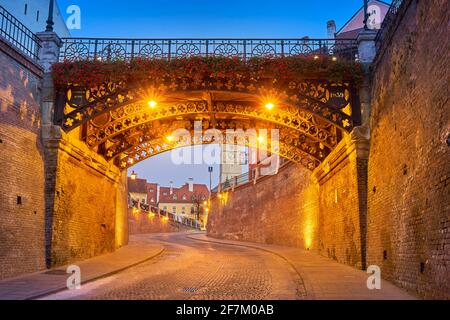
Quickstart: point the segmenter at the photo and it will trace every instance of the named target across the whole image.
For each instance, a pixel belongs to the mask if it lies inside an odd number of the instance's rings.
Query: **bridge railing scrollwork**
[[[331,55],[350,60],[355,60],[358,53],[356,39],[311,39],[307,38],[301,39],[105,39],[83,38],[64,38],[60,59],[62,61],[93,60],[105,61],[116,60],[131,60],[135,58],[164,59],[172,59],[196,56],[206,57],[210,56],[231,57],[238,57],[245,60],[255,57],[268,57],[320,55]]]

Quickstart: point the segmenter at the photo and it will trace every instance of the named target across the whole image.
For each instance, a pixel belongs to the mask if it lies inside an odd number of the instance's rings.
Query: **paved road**
[[[161,242],[166,250],[159,256],[149,261],[107,278],[83,285],[80,290],[66,291],[46,297],[45,299],[156,299],[186,300],[207,299],[222,300],[245,299],[283,299],[290,300],[303,299],[306,293],[302,279],[290,265],[283,259],[271,253],[255,249],[216,243],[210,243],[193,240],[186,234],[166,234],[162,235],[145,236]]]

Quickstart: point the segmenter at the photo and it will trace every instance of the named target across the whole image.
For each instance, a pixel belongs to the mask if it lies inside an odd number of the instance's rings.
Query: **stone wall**
[[[335,260],[365,270],[365,243],[367,192],[367,181],[368,133],[357,127],[352,134],[345,137],[319,168],[315,170],[314,174],[320,186],[319,199],[319,249],[321,254]]]
[[[42,76],[42,70],[32,62],[0,40],[0,279],[28,272],[32,272],[45,268],[44,231],[44,214],[45,210],[44,197],[44,163],[43,150],[40,140],[40,89],[39,82]]]
[[[256,184],[250,183],[239,187],[232,191],[223,193],[222,199],[215,197],[212,202],[211,214],[208,220],[208,234],[214,237],[273,244],[288,245],[308,249],[318,249],[318,186],[312,180],[311,172],[299,165],[289,164],[283,167],[277,175],[263,177]]]
[[[69,134],[63,134],[59,140],[55,153],[57,160],[57,166],[55,178],[54,197],[51,226],[51,234],[48,238],[49,252],[49,266],[57,266],[111,252],[118,246],[126,244],[128,227],[122,222],[126,217],[126,202],[120,190],[126,190],[126,180],[119,169],[91,150],[78,138],[79,131],[75,130]],[[47,157],[46,161],[54,161]],[[52,193],[52,188],[46,191]],[[121,225],[116,226],[117,221]]]
[[[222,199],[215,197],[212,202],[212,208],[208,223],[208,234],[214,237],[272,244],[286,245],[315,250],[320,254],[340,262],[360,268],[364,268],[365,236],[367,197],[367,178],[368,132],[359,127],[350,135],[346,135],[322,165],[312,173],[300,165],[290,164],[282,168],[277,175],[264,177],[255,184],[251,183],[222,194]]]
[[[415,1],[410,5],[399,25],[387,50],[378,60],[374,74],[373,87],[371,152],[368,164],[368,264],[380,265],[384,277],[425,298],[450,298],[450,149],[449,145],[450,123],[449,90],[450,41],[448,33],[450,2],[446,0]]]
[[[128,219],[129,229],[130,235],[137,234],[163,233],[184,232],[182,231],[194,230],[192,229],[177,223],[170,221],[164,221],[164,219],[158,215],[152,216],[142,213],[135,213],[130,209],[128,212]]]

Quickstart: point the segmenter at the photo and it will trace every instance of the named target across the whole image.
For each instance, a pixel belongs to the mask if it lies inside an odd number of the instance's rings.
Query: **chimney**
[[[189,178],[188,180],[189,192],[194,192],[194,180],[193,178]]]
[[[170,195],[174,194],[173,193],[173,181],[170,181]]]
[[[334,39],[336,35],[336,24],[334,20],[331,20],[327,22],[327,37],[330,39]]]

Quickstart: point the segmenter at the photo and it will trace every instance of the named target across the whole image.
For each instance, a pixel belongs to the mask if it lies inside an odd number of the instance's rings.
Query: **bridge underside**
[[[124,169],[159,153],[187,145],[216,143],[236,144],[263,149],[278,154],[311,170],[315,169],[328,155],[345,135],[359,123],[359,99],[355,89],[350,83],[338,83],[325,80],[300,80],[282,88],[264,86],[263,83],[238,82],[224,79],[192,82],[176,79],[171,82],[164,80],[157,86],[153,80],[146,83],[111,83],[94,86],[88,89],[75,85],[59,88],[55,117],[55,123],[60,125],[67,132],[77,131],[81,140],[90,148],[112,163]],[[279,134],[279,141],[274,145],[275,137],[269,137],[275,128]],[[184,135],[172,137],[175,130],[186,130]],[[261,142],[260,131],[269,130],[269,134]],[[274,108],[266,108],[269,103]],[[230,138],[232,131],[235,138]],[[188,132],[192,137],[187,139]]]

